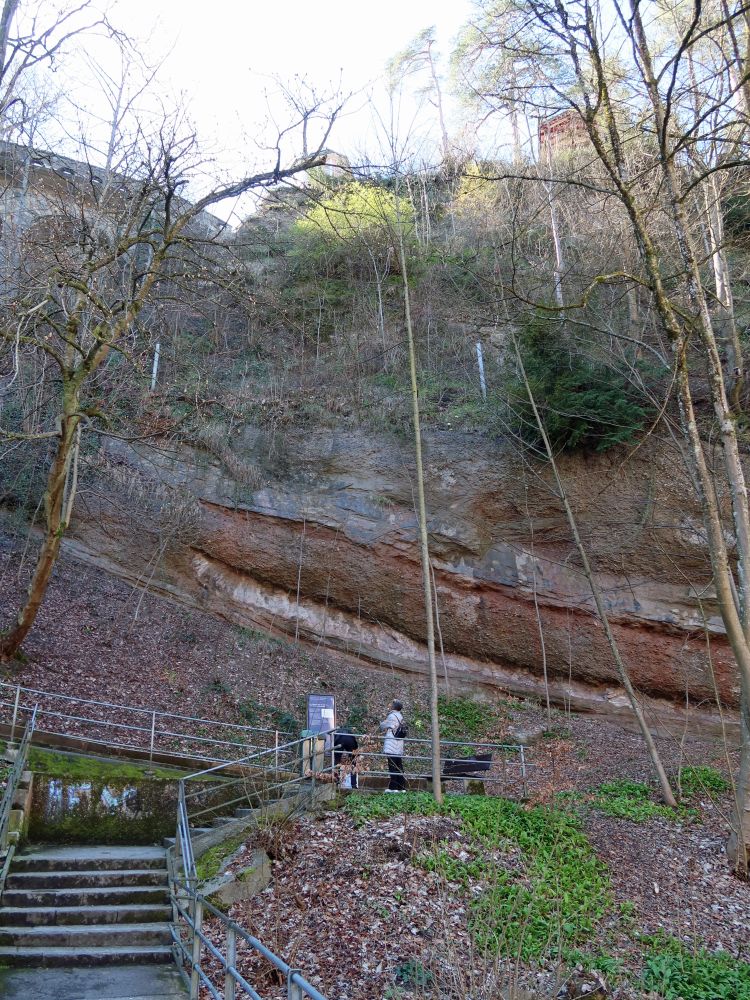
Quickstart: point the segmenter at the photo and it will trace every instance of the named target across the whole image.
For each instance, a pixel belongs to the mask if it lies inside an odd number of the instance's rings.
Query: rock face
[[[198,451],[115,444],[102,459],[102,473],[111,485],[111,496],[81,504],[67,545],[80,557],[239,624],[298,636],[362,660],[403,670],[426,670],[422,589],[413,498],[413,453],[408,443],[354,433],[297,432],[275,439],[248,427],[224,447],[222,463]],[[459,685],[499,685],[519,692],[539,690],[545,669],[556,701],[593,703],[599,696],[618,703],[614,666],[546,467],[523,462],[512,450],[479,437],[442,432],[426,435],[425,452],[430,538],[444,667]],[[562,461],[562,474],[608,605],[616,635],[636,687],[651,695],[711,708],[717,688],[726,704],[737,702],[738,681],[713,596],[699,512],[677,453],[647,444],[625,462],[623,453]],[[129,504],[133,482],[148,483],[154,497],[190,496],[198,512],[187,539],[171,544],[168,516],[156,529]]]

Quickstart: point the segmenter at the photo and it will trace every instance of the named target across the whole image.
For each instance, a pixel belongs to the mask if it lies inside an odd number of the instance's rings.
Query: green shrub
[[[613,446],[632,441],[644,428],[652,410],[642,394],[612,367],[580,354],[576,346],[567,340],[564,326],[557,320],[536,313],[519,334],[519,347],[530,386],[552,447],[556,451],[603,451]],[[511,411],[510,423],[521,437],[536,448],[543,444],[525,387],[520,379],[513,379],[508,392]]]
[[[304,727],[302,723],[298,718],[288,711],[276,708],[270,708],[268,712],[271,724],[275,728],[289,734],[291,739],[295,739],[299,737]]]
[[[441,738],[450,741],[460,741],[475,742],[487,737],[488,732],[499,719],[497,710],[491,705],[473,700],[464,696],[450,697],[442,695],[438,697],[438,709]],[[417,730],[428,730],[430,722],[428,713],[418,713],[414,719]]]
[[[253,699],[247,699],[238,703],[237,709],[244,722],[249,725],[253,726],[259,723],[261,712],[261,706]]]
[[[415,960],[409,960],[399,965],[396,971],[396,979],[408,987],[417,988],[429,987],[432,983],[434,978],[432,973],[420,962]]]
[[[600,811],[613,817],[626,819],[639,823],[658,817],[674,820],[684,818],[691,812],[683,808],[676,809],[654,800],[652,788],[645,784],[622,779],[603,784],[593,791],[591,804]]]
[[[738,960],[725,953],[710,953],[704,949],[690,950],[677,940],[663,935],[645,941],[647,947],[642,984],[644,990],[655,991],[666,1000],[750,1000],[750,964]]]

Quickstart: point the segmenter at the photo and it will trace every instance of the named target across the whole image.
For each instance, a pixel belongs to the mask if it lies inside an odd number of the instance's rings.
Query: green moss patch
[[[199,881],[206,882],[216,877],[220,873],[224,862],[246,841],[246,834],[232,837],[208,850],[196,860],[196,870]]]
[[[29,769],[36,773],[51,777],[104,782],[109,781],[120,782],[148,780],[153,781],[175,781],[188,772],[166,767],[151,766],[146,762],[141,763],[132,761],[110,760],[76,754],[69,754],[32,747],[29,753]]]

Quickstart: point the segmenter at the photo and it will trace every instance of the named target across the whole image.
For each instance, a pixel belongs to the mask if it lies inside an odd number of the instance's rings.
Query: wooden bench
[[[487,777],[492,765],[492,753],[475,753],[471,756],[466,758],[445,759],[441,778],[445,780],[463,780],[463,788],[466,793],[469,779],[483,781]]]

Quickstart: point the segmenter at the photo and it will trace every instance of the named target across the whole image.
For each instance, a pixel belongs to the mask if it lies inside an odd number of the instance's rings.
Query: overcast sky
[[[113,9],[113,20],[141,40],[153,59],[167,56],[160,74],[162,87],[184,97],[199,135],[220,166],[234,172],[245,154],[251,161],[259,156],[252,146],[260,134],[258,125],[268,114],[263,90],[275,90],[271,76],[290,80],[297,74],[322,89],[341,78],[343,91],[356,93],[329,144],[352,155],[363,148],[372,149],[374,140],[371,109],[366,108],[366,93],[382,73],[387,59],[402,49],[421,30],[433,24],[437,26],[439,50],[447,58],[457,31],[470,15],[471,0],[381,0],[376,4],[338,0],[313,3],[308,0],[287,0],[283,3],[224,0],[198,4],[195,0],[118,0]]]

